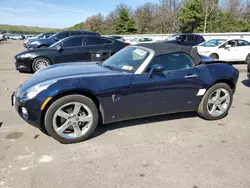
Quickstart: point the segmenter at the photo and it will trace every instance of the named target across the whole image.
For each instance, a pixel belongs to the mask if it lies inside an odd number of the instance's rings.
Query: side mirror
[[[149,78],[152,78],[155,74],[155,73],[159,72],[157,73],[162,72],[165,70],[164,66],[156,64],[157,65],[154,65],[151,69],[149,74]]]
[[[231,45],[227,44],[225,47],[227,50],[227,48],[231,48]]]
[[[59,41],[59,40],[56,36],[54,39],[55,41]]]
[[[62,47],[63,46],[59,45],[56,47],[57,51],[61,51],[62,49]]]

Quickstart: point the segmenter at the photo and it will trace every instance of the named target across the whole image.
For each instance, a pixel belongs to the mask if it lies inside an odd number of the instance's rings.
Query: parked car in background
[[[185,33],[181,34],[177,34],[170,37],[163,41],[162,42],[168,43],[172,43],[184,45],[189,46],[194,46],[199,44],[205,41],[204,37],[200,35],[196,34],[188,33]]]
[[[248,77],[250,80],[250,61],[249,59],[247,67]]]
[[[45,48],[47,48],[51,45],[61,40],[70,36],[81,35],[87,35],[100,36],[100,34],[95,32],[86,31],[80,30],[71,31],[73,30],[69,31],[64,31],[58,32],[53,35],[50,37],[46,39],[38,39],[34,41],[29,44],[28,49]]]
[[[4,41],[4,35],[2,34],[0,34],[0,42],[3,41]]]
[[[212,39],[197,45],[197,47],[199,54],[211,57],[214,59],[218,59],[220,60],[232,62],[236,61],[248,63],[250,59],[250,42],[246,40],[240,39],[232,39],[228,40],[224,39]]]
[[[140,38],[135,38],[130,40],[130,44],[133,45],[135,45],[143,43],[151,43],[155,41],[151,38],[146,37],[142,37]]]
[[[121,36],[109,36],[109,38],[117,40],[121,42],[125,42],[125,39]]]
[[[56,33],[52,32],[49,32],[47,33],[42,33],[38,35],[34,38],[29,38],[24,41],[24,47],[27,48],[28,48],[29,44],[33,42],[34,41],[42,39],[46,39],[50,37]]]
[[[97,36],[91,36],[87,35],[85,36],[72,36],[64,39],[52,45],[48,48],[44,49],[36,49],[27,51],[20,53],[15,56],[16,62],[16,69],[20,71],[31,72],[35,72],[42,68],[43,68],[52,64],[63,63],[67,62],[92,61],[103,61],[105,60],[120,50],[128,45],[128,44],[113,39]]]
[[[45,68],[41,70],[20,86],[12,97],[12,102],[21,118],[32,125],[42,129],[44,124],[47,133],[52,137],[62,143],[66,144],[79,142],[87,139],[94,131],[100,121],[105,124],[131,119],[173,113],[195,111],[203,118],[209,120],[218,120],[224,118],[228,113],[232,104],[234,94],[239,74],[238,70],[232,66],[226,63],[203,63],[195,48],[173,44],[159,43],[153,43],[126,47],[102,63],[93,64],[71,63],[56,65]]]
[[[22,35],[14,35],[10,37],[12,40],[22,40],[23,39]]]

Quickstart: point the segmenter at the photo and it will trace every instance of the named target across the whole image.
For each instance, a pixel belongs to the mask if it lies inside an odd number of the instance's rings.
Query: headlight
[[[55,80],[53,81],[49,81],[38,84],[34,86],[29,89],[28,90],[26,95],[28,98],[29,99],[35,98],[34,97],[38,94],[43,91],[45,90],[51,85],[57,81]]]
[[[39,45],[41,43],[37,41],[33,41],[35,42],[31,42],[30,45]]]
[[[33,58],[34,56],[34,55],[30,53],[25,53],[27,54],[23,54],[17,57],[21,58]]]

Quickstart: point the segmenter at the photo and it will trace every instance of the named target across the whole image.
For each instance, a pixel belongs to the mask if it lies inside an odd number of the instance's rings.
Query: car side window
[[[63,47],[81,47],[82,45],[82,37],[80,37],[76,38],[70,39],[64,42],[63,43]]]
[[[60,33],[55,37],[59,40],[63,39],[69,36],[68,32],[62,32],[64,33]]]
[[[187,37],[188,41],[192,41],[195,40],[195,35],[187,35]]]
[[[179,38],[181,42],[182,42],[186,41],[187,37],[186,35],[180,35]]]
[[[108,39],[104,39],[106,45],[107,44],[112,44],[113,42],[113,41]]]
[[[230,45],[232,47],[236,47],[237,46],[237,42],[235,40],[231,40],[225,43],[221,46],[220,47],[220,48],[224,48],[227,46],[225,45]]]
[[[174,54],[170,54],[158,56],[154,57],[154,58],[147,67],[145,72],[149,72],[154,65],[160,65],[164,66],[166,72],[167,71],[171,71],[184,69],[188,69],[193,67],[194,65],[192,58],[187,54],[183,53],[172,53]]]
[[[249,46],[250,44],[248,41],[242,40],[238,40],[237,45],[238,46]]]
[[[100,45],[105,44],[105,42],[102,38],[92,37],[88,37],[86,43],[87,46],[92,45]]]

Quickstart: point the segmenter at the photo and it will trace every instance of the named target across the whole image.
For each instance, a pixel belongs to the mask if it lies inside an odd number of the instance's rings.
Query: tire
[[[208,56],[211,58],[212,58],[216,60],[220,59],[219,58],[218,54],[214,53]]]
[[[232,104],[233,98],[233,92],[229,85],[228,85],[224,83],[218,83],[214,85],[205,93],[205,94],[203,97],[197,110],[197,114],[203,118],[207,120],[218,120],[223,118],[227,115],[230,108]],[[221,93],[228,93],[226,94],[230,97],[229,101],[227,100],[223,103],[222,96],[221,99],[220,99],[216,100],[216,96],[213,95],[218,93],[216,92],[218,91],[221,90]],[[219,107],[216,107],[215,106],[215,110],[214,114],[212,114],[213,108],[214,110],[214,105],[216,106],[217,104],[218,103],[219,103],[221,108],[222,106],[222,102],[224,106],[226,110],[222,113],[219,113],[220,109]],[[215,101],[213,105],[213,103],[210,104],[211,101]],[[215,115],[216,111],[218,113]],[[211,99],[212,97],[213,99],[213,100]],[[212,108],[211,106],[212,104]]]
[[[94,102],[90,99],[84,96],[80,95],[70,95],[60,98],[53,103],[48,109],[45,115],[44,124],[45,122],[45,127],[49,135],[58,141],[64,144],[70,144],[80,142],[85,140],[93,133],[96,128],[98,124],[99,118],[99,113],[97,108]],[[73,126],[73,122],[78,118],[82,118],[80,117],[92,119],[84,125],[83,121]],[[66,108],[67,118],[62,118],[56,114],[64,108]],[[79,111],[77,109],[78,114],[75,118],[73,115],[74,113],[74,109],[76,109],[76,105],[80,105],[79,104],[83,105]],[[61,132],[57,130],[62,127],[62,125],[66,125],[66,129]],[[80,112],[86,110],[88,112],[81,116]],[[81,130],[77,136],[76,129]],[[73,103],[72,109],[68,108]],[[67,121],[59,122],[63,119]],[[67,116],[71,114],[71,117]],[[58,126],[58,124],[63,124]]]
[[[247,64],[250,63],[250,54],[248,54],[245,60],[246,65]]]
[[[32,71],[35,72],[41,69],[42,68],[46,67],[52,64],[50,62],[47,58],[41,57],[38,58],[34,59],[32,63]]]

